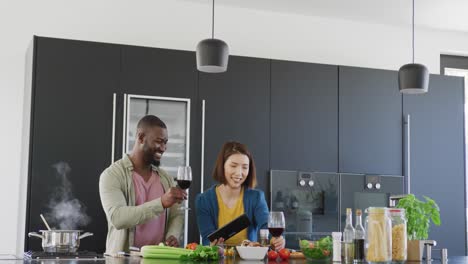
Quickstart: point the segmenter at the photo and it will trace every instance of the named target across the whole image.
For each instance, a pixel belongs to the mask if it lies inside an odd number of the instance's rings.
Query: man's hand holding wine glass
[[[161,202],[164,208],[168,208],[177,203],[179,203],[187,199],[187,195],[186,191],[180,188],[176,187],[171,187],[161,198]]]

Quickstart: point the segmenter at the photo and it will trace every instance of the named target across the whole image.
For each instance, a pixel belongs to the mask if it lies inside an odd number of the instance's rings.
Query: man
[[[102,204],[108,223],[108,232],[106,244],[106,253],[114,254],[120,251],[128,251],[130,246],[140,247],[144,245],[164,243],[170,246],[179,247],[178,238],[181,234],[184,221],[183,211],[179,210],[180,204],[187,196],[186,191],[175,187],[175,182],[166,172],[159,167],[161,158],[165,150],[168,139],[166,124],[157,117],[152,115],[147,115],[140,120],[137,126],[136,141],[131,153],[114,163],[100,175],[99,190]]]

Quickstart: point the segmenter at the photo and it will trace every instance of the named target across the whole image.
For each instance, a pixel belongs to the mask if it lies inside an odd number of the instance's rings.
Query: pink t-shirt
[[[166,212],[164,211],[163,213],[147,222],[136,226],[136,231],[134,239],[134,246],[139,247],[146,245],[154,245],[164,241],[165,222],[166,218]],[[164,194],[164,190],[160,180],[160,177],[157,173],[153,172],[147,183],[140,175],[133,171],[132,177],[135,190],[135,200],[137,206],[152,200],[159,198]]]

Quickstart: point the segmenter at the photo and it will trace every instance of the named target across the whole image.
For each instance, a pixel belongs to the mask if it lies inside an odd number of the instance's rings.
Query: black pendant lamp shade
[[[229,54],[229,47],[224,41],[219,39],[212,38],[210,39],[205,39],[199,42],[196,48],[196,52],[197,68],[199,71],[211,73],[217,73],[224,72],[227,70]]]
[[[202,72],[213,73],[217,73],[224,72],[227,70],[229,54],[229,48],[227,44],[222,40],[214,38],[214,0],[212,0],[212,35],[211,39],[205,39],[201,41],[197,44],[196,51],[197,69]]]
[[[422,64],[410,63],[411,64],[406,64],[402,66],[399,70],[398,76],[399,80],[399,89],[401,93],[408,94],[420,94],[428,92],[429,80],[429,72],[427,68]]]
[[[427,68],[423,65],[414,63],[414,0],[412,2],[412,63],[406,64],[402,66],[399,70],[398,76],[399,80],[399,89],[401,93],[406,94],[422,94],[428,92],[429,80],[429,72]]]

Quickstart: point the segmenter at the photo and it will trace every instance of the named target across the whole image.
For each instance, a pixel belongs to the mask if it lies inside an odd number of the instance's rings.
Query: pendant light
[[[398,76],[399,80],[399,89],[401,93],[406,94],[422,94],[428,92],[429,80],[429,71],[424,65],[420,64],[414,63],[414,1],[416,0],[412,0],[412,63],[403,65],[399,70]]]
[[[214,38],[214,0],[212,0],[212,37],[208,39],[204,39],[197,44],[196,51],[197,69],[202,72],[212,73],[216,73],[225,72],[227,69],[229,54],[229,48],[227,44],[222,40]]]

